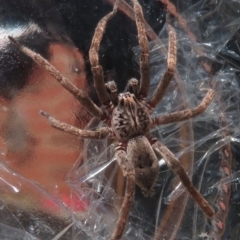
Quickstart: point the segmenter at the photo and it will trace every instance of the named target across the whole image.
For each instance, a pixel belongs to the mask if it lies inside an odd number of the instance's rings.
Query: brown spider
[[[145,21],[141,7],[137,0],[132,0],[134,8],[139,44],[141,48],[140,69],[141,74],[140,85],[136,79],[130,79],[127,85],[127,90],[123,93],[117,94],[117,89],[116,85],[113,81],[105,84],[102,67],[99,63],[99,58],[98,53],[101,40],[108,21],[117,11],[117,7],[118,1],[116,1],[112,11],[100,20],[95,30],[90,49],[89,55],[96,91],[100,101],[104,105],[100,108],[81,90],[72,84],[68,79],[63,76],[46,60],[39,55],[27,48],[19,44],[16,40],[11,37],[8,38],[22,51],[29,56],[38,64],[44,68],[70,92],[74,95],[93,117],[100,119],[105,122],[108,126],[99,128],[95,130],[83,130],[57,120],[41,110],[42,115],[47,118],[52,126],[62,131],[80,136],[81,138],[96,139],[103,139],[109,137],[118,142],[116,146],[115,155],[118,163],[121,168],[126,179],[126,185],[124,198],[116,225],[111,238],[112,240],[121,238],[123,234],[133,200],[135,191],[135,183],[141,188],[145,196],[151,196],[153,193],[153,188],[157,178],[159,170],[157,154],[164,158],[167,164],[175,174],[177,174],[188,191],[208,218],[212,218],[215,213],[210,205],[194,187],[181,164],[171,151],[159,141],[151,137],[150,130],[159,125],[182,121],[196,116],[201,113],[209,106],[213,99],[215,94],[213,90],[208,89],[207,93],[200,104],[195,109],[189,109],[155,117],[151,117],[152,110],[157,106],[162,99],[174,74],[176,62],[176,34],[174,29],[168,24],[169,39],[168,62],[168,67],[152,96],[146,100],[149,91],[150,81],[150,73],[148,44],[145,29]]]

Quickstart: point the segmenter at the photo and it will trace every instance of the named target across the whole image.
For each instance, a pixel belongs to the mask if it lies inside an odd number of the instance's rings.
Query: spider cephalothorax
[[[113,109],[111,125],[112,129],[116,136],[120,141],[127,141],[132,138],[137,136],[144,135],[148,133],[150,129],[150,117],[146,109],[142,103],[138,101],[134,94],[127,92],[123,93],[120,93],[118,97],[118,102],[117,106]]]
[[[168,24],[169,39],[168,62],[168,67],[161,80],[152,95],[147,100],[150,83],[150,73],[148,44],[146,35],[144,19],[141,7],[137,0],[132,0],[138,33],[139,44],[141,48],[140,67],[141,78],[139,84],[136,79],[130,79],[127,85],[126,92],[117,95],[117,88],[115,82],[109,82],[105,84],[102,67],[99,63],[99,58],[98,53],[102,37],[108,21],[116,13],[117,9],[118,0],[117,0],[112,11],[100,20],[95,30],[90,49],[89,55],[94,81],[94,85],[99,99],[102,104],[102,108],[99,108],[83,91],[72,84],[68,79],[63,76],[46,60],[26,47],[20,45],[17,41],[10,37],[9,38],[19,49],[28,55],[38,64],[44,68],[70,92],[74,95],[93,117],[97,118],[105,122],[108,126],[99,128],[95,130],[83,130],[59,121],[41,110],[41,114],[48,119],[51,125],[59,130],[74,134],[82,138],[103,139],[109,137],[114,139],[116,143],[115,154],[118,163],[122,170],[123,174],[126,178],[126,184],[125,195],[116,225],[111,237],[112,240],[121,239],[126,225],[132,203],[134,198],[135,184],[138,185],[146,196],[151,196],[153,192],[153,188],[159,171],[157,156],[161,156],[174,173],[178,175],[183,184],[205,214],[210,219],[215,213],[213,209],[198,191],[196,190],[179,161],[167,147],[157,139],[153,139],[150,134],[150,130],[160,125],[182,121],[196,116],[204,111],[209,106],[213,99],[215,94],[212,89],[208,89],[206,95],[197,107],[167,114],[151,117],[151,112],[159,103],[162,99],[174,74],[176,63],[176,34],[174,29]]]

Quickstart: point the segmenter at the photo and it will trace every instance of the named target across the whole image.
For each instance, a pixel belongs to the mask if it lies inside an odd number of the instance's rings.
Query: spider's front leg
[[[42,68],[44,69],[53,77],[68,91],[73,95],[92,116],[98,118],[98,119],[102,119],[106,118],[105,114],[104,113],[88,96],[83,90],[77,88],[70,80],[65,77],[53,66],[45,59],[39,54],[36,53],[30,49],[26,47],[21,45],[17,40],[10,36],[9,35],[9,40],[21,51],[28,56],[37,64]]]
[[[164,74],[157,87],[150,99],[148,103],[148,104],[150,107],[151,108],[155,108],[162,99],[173,77],[176,66],[177,56],[177,40],[176,33],[173,27],[169,24],[167,24],[169,39],[169,43],[167,61],[167,69]]]
[[[120,0],[116,0],[112,12],[111,12],[102,18],[99,22],[95,30],[95,31],[91,44],[89,53],[89,57],[92,71],[94,78],[94,83],[97,94],[102,104],[108,106],[110,102],[110,100],[104,81],[104,76],[102,67],[99,63],[99,54],[98,54],[101,41],[107,24],[110,19],[114,16],[117,11],[118,1]]]
[[[167,147],[163,145],[160,141],[156,141],[152,146],[155,152],[162,157],[166,162],[169,168],[177,175],[178,175],[182,183],[188,191],[192,197],[197,203],[204,213],[208,218],[212,218],[215,214],[215,212],[213,209],[194,186],[186,173],[183,167],[179,161]]]
[[[126,183],[124,199],[121,207],[119,216],[115,227],[112,235],[110,239],[113,240],[118,240],[122,238],[124,231],[125,227],[127,223],[133,200],[135,195],[135,171],[132,163],[127,157],[127,155],[124,147],[120,144],[116,147],[116,149],[115,156],[120,167],[123,172],[124,177],[126,177]]]
[[[139,97],[142,99],[146,98],[148,94],[150,85],[150,76],[149,55],[149,50],[146,32],[145,27],[145,20],[143,15],[142,8],[138,1],[136,0],[132,0],[134,8],[135,15],[135,19],[138,33],[138,41],[141,48],[140,66],[141,80],[140,78]]]

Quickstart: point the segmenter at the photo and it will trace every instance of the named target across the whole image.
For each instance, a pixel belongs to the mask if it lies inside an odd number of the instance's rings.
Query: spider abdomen
[[[144,105],[139,102],[136,98],[135,95],[128,92],[119,94],[118,99],[118,104],[113,111],[111,124],[113,131],[117,137],[121,141],[127,141],[134,137],[143,135],[147,134],[150,129],[150,117]]]
[[[135,170],[135,174],[136,184],[140,187],[142,191],[145,196],[150,196],[154,193],[153,188],[155,184],[158,174],[159,170],[158,161],[150,143],[147,138],[143,136],[139,136],[129,140],[128,144],[127,145],[127,158],[132,160],[133,165]]]

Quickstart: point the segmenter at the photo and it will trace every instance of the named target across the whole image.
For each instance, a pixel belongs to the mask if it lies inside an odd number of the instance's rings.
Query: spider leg
[[[153,128],[156,126],[170,123],[182,121],[196,116],[200,114],[206,110],[206,109],[211,103],[215,95],[215,94],[214,90],[211,89],[210,88],[200,104],[195,108],[193,109],[188,109],[176,112],[160,116],[152,117],[151,120],[152,121],[151,128]]]
[[[124,232],[125,226],[126,226],[129,215],[129,214],[134,197],[135,191],[135,173],[134,168],[130,160],[127,159],[127,155],[125,149],[124,151],[121,145],[119,145],[116,149],[115,156],[119,165],[121,168],[123,172],[124,177],[126,177],[126,183],[124,199],[121,207],[119,216],[114,230],[112,235],[110,239],[113,240],[117,240],[121,239]]]
[[[9,36],[9,40],[24,53],[30,57],[36,63],[41,67],[43,68],[53,77],[67,90],[76,97],[76,98],[89,113],[93,116],[99,119],[105,118],[103,111],[96,105],[95,105],[89,97],[80,89],[79,89],[70,81],[65,77],[54,67],[45,59],[39,54],[38,54],[26,47],[17,42],[15,39]]]
[[[167,24],[168,28],[169,40],[168,57],[167,66],[168,64],[167,69],[164,74],[156,89],[153,94],[148,103],[148,104],[150,107],[151,108],[155,108],[157,105],[162,99],[167,89],[174,74],[174,73],[176,66],[176,56],[177,52],[176,41],[176,33],[173,27],[169,24]]]
[[[99,98],[99,99],[103,105],[108,105],[110,101],[110,98],[105,87],[103,71],[102,67],[99,63],[99,53],[98,55],[101,39],[102,41],[103,34],[105,30],[107,23],[114,15],[117,11],[118,0],[117,0],[114,5],[112,12],[111,12],[102,18],[99,22],[95,30],[95,31],[91,44],[89,53],[89,57],[91,65],[91,67],[94,79],[94,83],[97,94]]]
[[[111,131],[109,128],[105,127],[100,128],[94,131],[88,130],[84,130],[80,129],[68,124],[55,119],[55,118],[43,111],[40,111],[40,114],[47,118],[51,126],[55,128],[64,132],[79,136],[79,137],[83,138],[92,139],[103,139],[109,136],[111,132]]]
[[[186,173],[184,169],[179,161],[168,148],[161,143],[162,142],[156,141],[152,146],[155,152],[164,158],[169,168],[177,175],[178,175],[182,183],[188,191],[192,197],[197,203],[204,213],[208,218],[212,218],[215,214],[215,212],[213,209],[194,186]]]
[[[143,99],[147,97],[149,91],[150,81],[150,74],[149,57],[149,53],[148,42],[145,27],[145,20],[143,14],[141,5],[139,4],[137,0],[132,0],[134,7],[135,16],[137,29],[138,33],[138,38],[139,44],[141,48],[140,67],[140,71],[141,75],[139,93],[139,97]]]

